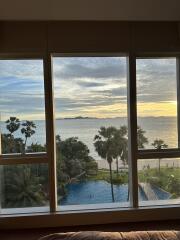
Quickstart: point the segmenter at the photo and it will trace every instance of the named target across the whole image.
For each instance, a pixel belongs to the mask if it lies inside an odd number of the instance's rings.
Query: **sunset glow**
[[[127,117],[127,80],[126,57],[67,57],[53,58],[55,100],[56,118],[77,117],[77,116],[103,118]],[[17,116],[22,119],[45,119],[44,96],[43,69],[43,65],[41,60],[0,60],[0,102],[1,120],[5,120],[12,115]],[[147,117],[152,116],[156,117],[165,116],[177,116],[176,89],[176,61],[173,57],[169,59],[137,59],[137,105],[138,117]]]

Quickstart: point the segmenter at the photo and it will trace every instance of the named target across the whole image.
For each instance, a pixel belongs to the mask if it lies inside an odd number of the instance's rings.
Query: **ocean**
[[[95,151],[93,143],[94,137],[98,132],[101,126],[110,127],[108,126],[113,126],[118,128],[123,125],[127,125],[127,118],[120,117],[122,118],[91,119],[61,119],[55,121],[55,133],[60,135],[62,140],[71,137],[76,137],[87,145],[90,151],[90,155],[98,161],[99,163],[100,168],[107,168],[108,166],[106,162],[101,159]],[[177,132],[177,117],[142,117],[138,119],[138,124],[142,129],[146,131],[145,135],[148,139],[149,143],[144,147],[149,148],[153,148],[152,143],[155,139],[162,139],[167,144],[169,148],[176,148],[178,143]],[[41,120],[37,120],[33,122],[35,122],[36,126],[36,133],[29,139],[27,144],[30,145],[32,142],[37,143],[44,145],[46,143],[45,130],[45,121]],[[5,123],[1,122],[1,133],[7,133],[6,126],[5,128]],[[22,137],[20,130],[18,130],[15,135],[17,137]]]

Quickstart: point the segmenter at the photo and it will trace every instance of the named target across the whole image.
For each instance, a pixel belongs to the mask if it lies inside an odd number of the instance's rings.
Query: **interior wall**
[[[122,21],[180,21],[180,0],[151,0],[147,1],[143,0],[79,0],[32,0],[28,1],[22,0],[1,0],[0,15],[0,20],[62,20],[82,20],[80,21],[89,20],[93,21],[97,20]]]
[[[98,52],[127,52],[131,51],[138,52],[150,52],[154,51],[159,52],[175,52],[180,51],[180,22],[115,22],[104,22],[94,21],[90,22],[86,21],[58,21],[44,22],[36,21],[32,22],[26,21],[22,22],[0,21],[0,53],[37,53],[44,54],[48,52],[53,53],[65,53]]]

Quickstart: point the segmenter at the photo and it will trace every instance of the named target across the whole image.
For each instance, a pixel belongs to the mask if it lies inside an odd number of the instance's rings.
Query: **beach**
[[[158,168],[159,166],[159,159],[139,159],[138,162],[138,169],[139,171],[142,170],[149,168]],[[168,158],[166,159],[162,159],[160,160],[162,169],[164,167],[168,167],[170,168],[175,167],[179,168],[180,166],[180,158],[175,158],[177,159],[172,158]],[[102,159],[98,159],[100,160],[96,160],[96,161],[98,165],[98,169],[109,169],[109,165],[107,161]],[[122,162],[122,161],[119,160],[119,170],[122,171],[127,171],[128,167],[127,164],[125,167]],[[116,170],[116,161],[113,161],[112,164],[112,170]]]

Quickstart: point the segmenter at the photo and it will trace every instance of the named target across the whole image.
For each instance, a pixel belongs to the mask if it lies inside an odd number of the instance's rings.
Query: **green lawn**
[[[119,172],[117,175],[116,171],[112,171],[113,179],[113,184],[123,184],[128,183],[128,173],[123,172]],[[110,177],[109,170],[105,169],[101,169],[103,170],[98,170],[97,175],[93,176],[91,176],[87,179],[90,180],[103,180],[109,182],[110,182]]]
[[[160,171],[160,173],[158,169],[148,169],[139,171],[138,174],[139,182],[148,182],[161,188],[171,193],[172,194],[172,198],[175,198],[180,197],[180,168],[170,168],[162,167]],[[116,185],[123,184],[127,184],[128,182],[128,173],[124,172],[119,172],[117,175],[116,171],[112,171],[113,179],[113,184],[118,184]],[[90,176],[89,175],[88,180],[103,180],[109,182],[110,182],[109,171],[108,169],[101,169],[103,170],[98,170],[97,175]]]
[[[162,167],[160,171],[160,173],[158,169],[150,169],[142,170],[138,172],[139,180],[139,182],[148,182],[161,188],[171,193],[172,194],[172,198],[175,198],[180,197],[180,168],[170,168]]]

